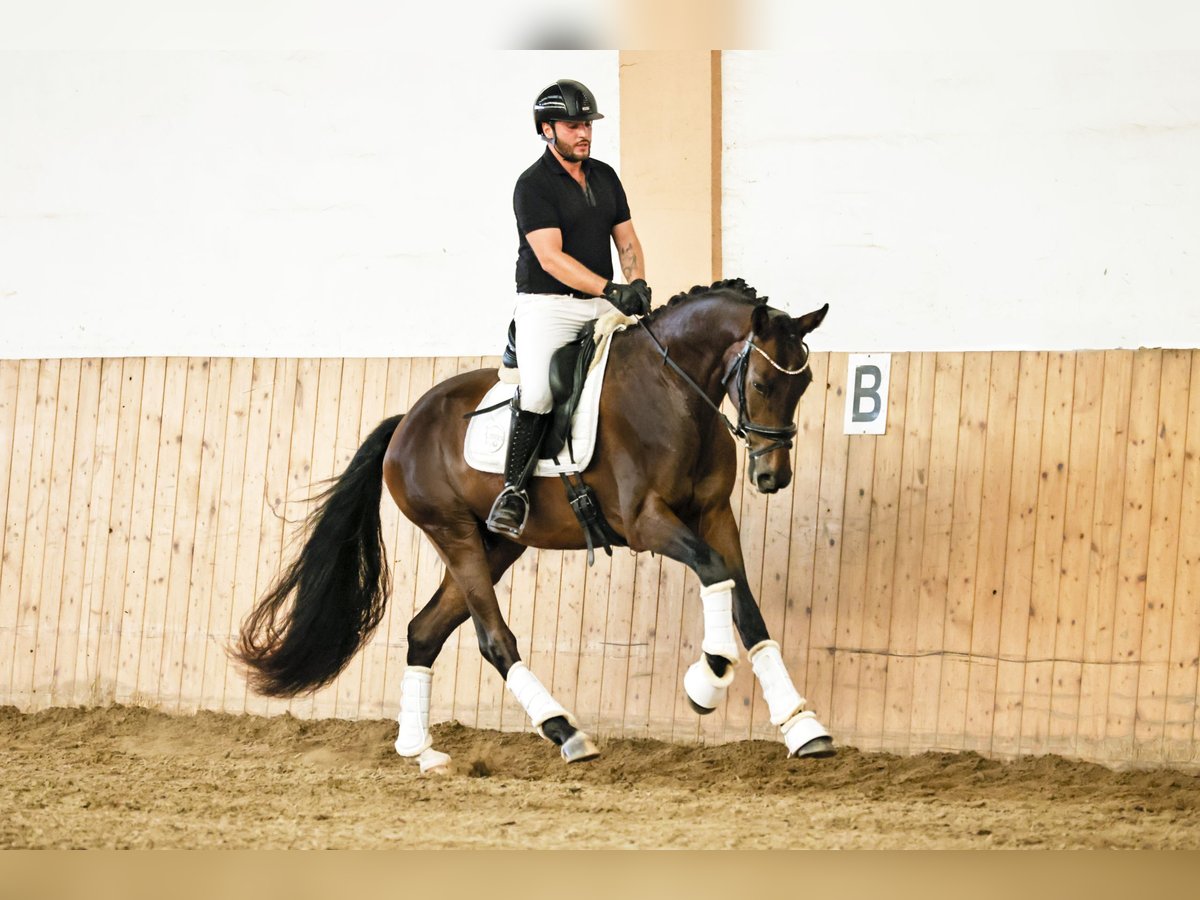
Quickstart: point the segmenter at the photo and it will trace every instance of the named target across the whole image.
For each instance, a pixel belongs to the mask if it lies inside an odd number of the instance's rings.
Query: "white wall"
[[[559,77],[578,77],[595,91],[607,118],[595,128],[595,156],[619,166],[618,60],[615,52],[531,53],[407,47],[340,50],[29,50],[0,53],[0,357],[126,356],[130,355],[379,356],[499,354],[511,311],[517,239],[511,202],[514,179],[543,152],[532,125],[531,104],[541,86]]]
[[[861,350],[1200,347],[1200,52],[1170,48],[1156,52],[1113,49],[1028,51],[964,48],[960,51],[830,48],[813,38],[801,51],[727,53],[724,58],[724,271],[744,278],[794,313],[830,302],[832,311],[821,330],[820,349]]]

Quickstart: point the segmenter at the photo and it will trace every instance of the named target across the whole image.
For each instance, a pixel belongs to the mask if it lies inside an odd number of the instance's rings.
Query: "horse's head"
[[[828,310],[828,306],[796,318],[763,304],[755,307],[752,314],[750,333],[744,343],[735,346],[736,355],[726,375],[725,389],[739,414],[738,426],[746,433],[750,456],[749,477],[760,492],[770,494],[788,486],[792,478],[790,450],[796,429],[795,414],[800,398],[812,382],[806,336],[820,325]]]

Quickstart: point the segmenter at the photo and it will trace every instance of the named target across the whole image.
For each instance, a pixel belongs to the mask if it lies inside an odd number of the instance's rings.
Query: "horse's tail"
[[[384,552],[380,512],[383,460],[391,438],[403,416],[396,415],[381,422],[361,446],[344,472],[316,498],[320,503],[307,518],[308,537],[300,553],[244,621],[233,656],[247,667],[249,683],[255,691],[269,696],[289,697],[322,687],[333,680],[368,639],[383,617],[391,585]]]

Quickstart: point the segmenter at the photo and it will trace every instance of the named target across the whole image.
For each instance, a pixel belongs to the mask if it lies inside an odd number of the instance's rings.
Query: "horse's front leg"
[[[779,644],[771,640],[759,608],[746,579],[739,532],[730,507],[726,505],[702,517],[700,527],[701,539],[724,560],[731,573],[732,615],[769,709],[771,722],[779,727],[790,756],[828,757],[835,754],[832,738],[813,712],[807,708],[805,699],[796,689],[782,657]],[[705,627],[707,635],[709,610],[706,597]],[[691,668],[710,662],[706,656]]]

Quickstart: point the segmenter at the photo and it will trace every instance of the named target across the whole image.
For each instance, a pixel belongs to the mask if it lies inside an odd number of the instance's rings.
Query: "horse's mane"
[[[696,285],[686,291],[676,294],[664,305],[653,309],[647,318],[652,323],[664,311],[688,302],[718,294],[733,299],[741,301],[753,306],[765,305],[769,298],[765,296],[759,297],[755,288],[747,284],[741,277],[716,281],[710,285]]]

